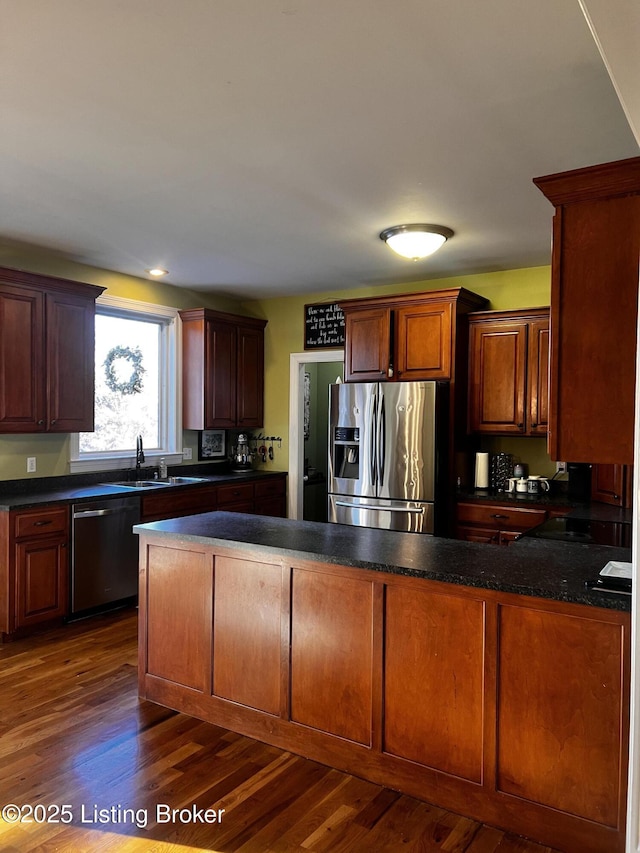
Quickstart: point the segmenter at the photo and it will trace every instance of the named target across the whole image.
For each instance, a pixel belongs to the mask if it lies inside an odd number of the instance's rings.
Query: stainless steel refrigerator
[[[434,382],[399,382],[395,383],[344,383],[330,386],[329,415],[329,463],[328,513],[330,522],[352,525],[431,534],[440,532],[442,500],[447,456],[447,384]]]

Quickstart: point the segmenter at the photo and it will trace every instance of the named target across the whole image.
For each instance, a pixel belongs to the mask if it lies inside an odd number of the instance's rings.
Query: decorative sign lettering
[[[338,348],[343,347],[345,338],[344,333],[345,326],[343,312],[340,308],[338,303],[322,303],[305,305],[305,340],[304,349]]]

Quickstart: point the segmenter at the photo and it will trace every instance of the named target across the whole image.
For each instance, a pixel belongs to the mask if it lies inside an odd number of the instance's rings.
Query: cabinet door
[[[95,350],[94,342],[95,328],[95,301],[62,293],[46,294],[46,352],[48,383],[47,429],[56,432],[69,432],[90,431],[94,430],[94,412]]]
[[[44,362],[44,300],[42,292],[24,287],[16,287],[0,284],[0,433],[38,432],[45,429],[45,407],[44,396],[46,384]]]
[[[277,564],[216,556],[214,572],[213,684],[213,695],[278,716],[285,704],[283,678],[285,674],[286,657],[283,653],[281,637],[282,629],[283,589],[282,566]]]
[[[263,408],[264,368],[264,333],[262,329],[239,326],[237,332],[237,389],[236,393],[237,427],[252,428],[262,426],[264,421]]]
[[[527,344],[527,322],[509,323],[479,323],[470,325],[470,428],[473,432],[500,434],[524,434],[526,430],[525,419],[525,403]]]
[[[345,381],[380,381],[387,378],[390,361],[390,310],[385,308],[369,308],[345,312]]]
[[[531,435],[546,435],[548,430],[549,374],[549,320],[535,320],[530,323],[528,332],[529,338],[527,393],[528,400],[527,413],[528,428],[527,432]]]
[[[592,500],[621,507],[631,506],[630,498],[631,466],[596,464],[592,466],[591,483],[591,496]]]
[[[456,538],[460,540],[485,544],[499,544],[500,540],[500,534],[499,530],[491,528],[474,527],[468,526],[458,526],[456,529]]]
[[[636,331],[638,291],[638,259],[640,252],[640,194],[563,205],[554,219],[554,251],[552,289],[552,331],[551,414],[549,449],[551,459],[593,463],[632,464],[635,387]]]
[[[497,720],[497,789],[509,795],[545,805],[611,827],[616,827],[623,809],[626,772],[624,728],[627,715],[623,703],[623,673],[627,664],[622,656],[625,643],[623,626],[599,619],[597,614],[585,617],[516,606],[499,606]]]
[[[373,583],[311,571],[293,569],[291,636],[291,720],[368,746],[371,741],[373,674]],[[317,685],[325,685],[320,692]]]
[[[16,627],[23,627],[66,615],[68,607],[68,577],[69,571],[67,539],[64,535],[53,537],[39,537],[18,542],[16,546]]]
[[[397,357],[396,378],[404,380],[426,380],[449,379],[451,375],[452,329],[452,314],[453,308],[451,303],[435,304],[399,308],[395,313],[395,332]]]
[[[206,384],[205,393],[205,429],[214,428],[227,428],[236,426],[237,347],[237,331],[234,325],[209,319],[206,324],[206,366],[204,380]]]
[[[388,586],[386,592],[385,618],[384,707],[384,752],[478,783],[482,781],[483,735],[484,632],[485,610],[483,601],[461,596],[420,591],[415,588]]]

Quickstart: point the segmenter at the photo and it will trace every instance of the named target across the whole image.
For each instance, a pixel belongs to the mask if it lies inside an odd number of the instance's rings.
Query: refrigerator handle
[[[383,487],[384,481],[385,457],[385,440],[386,436],[385,423],[385,405],[384,392],[381,391],[378,406],[377,429],[378,465],[378,473],[379,485]]]
[[[371,396],[371,407],[369,415],[369,439],[370,477],[372,485],[376,486],[376,469],[377,455],[376,448],[377,426],[376,415],[377,397],[375,393]]]

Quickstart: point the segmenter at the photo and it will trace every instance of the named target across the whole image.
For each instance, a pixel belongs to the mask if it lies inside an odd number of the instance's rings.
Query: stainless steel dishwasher
[[[101,609],[105,610],[138,594],[138,537],[132,531],[132,526],[140,521],[140,496],[128,496],[100,500],[74,505],[72,515],[71,617],[86,611],[96,612]]]

